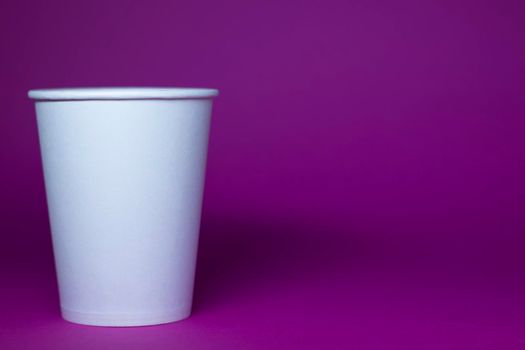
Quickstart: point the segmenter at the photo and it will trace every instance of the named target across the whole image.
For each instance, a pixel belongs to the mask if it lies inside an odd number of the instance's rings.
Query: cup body
[[[39,135],[62,315],[68,321],[82,324],[106,326],[135,326],[165,323],[184,319],[190,315],[191,309],[209,129],[212,101],[210,96],[159,98],[112,98],[111,93],[103,99],[92,99],[88,93],[84,98],[70,99],[35,99]]]

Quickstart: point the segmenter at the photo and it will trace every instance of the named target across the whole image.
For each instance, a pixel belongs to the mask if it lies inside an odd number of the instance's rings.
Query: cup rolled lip
[[[79,100],[133,100],[156,99],[210,99],[216,97],[219,93],[217,89],[205,88],[183,87],[91,87],[89,88],[64,88],[38,89],[30,90],[28,93],[29,98],[41,101],[56,101]]]

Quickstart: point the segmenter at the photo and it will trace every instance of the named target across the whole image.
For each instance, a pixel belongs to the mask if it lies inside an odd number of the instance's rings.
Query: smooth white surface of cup
[[[62,314],[65,319],[75,323],[105,326],[131,326],[150,325],[177,321],[189,316],[191,309],[212,99],[218,92],[212,89],[150,88],[101,88],[97,89],[59,89],[30,91],[29,96],[35,100],[39,134]]]

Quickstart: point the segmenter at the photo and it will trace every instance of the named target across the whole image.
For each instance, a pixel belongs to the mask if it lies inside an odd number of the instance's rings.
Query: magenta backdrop
[[[26,1],[4,0],[0,6],[0,200],[0,262],[0,349],[157,349],[161,348],[224,349],[347,348],[362,349],[512,349],[525,347],[525,80],[525,2],[500,0],[476,1],[366,1]],[[222,92],[214,107],[194,312],[190,319],[169,325],[128,329],[87,327],[67,323],[60,318],[33,104],[25,95],[30,88],[73,86],[197,86],[218,88]]]

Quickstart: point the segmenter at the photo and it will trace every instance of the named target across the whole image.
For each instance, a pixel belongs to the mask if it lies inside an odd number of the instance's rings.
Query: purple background
[[[411,349],[525,349],[525,64],[525,3],[521,1],[408,1],[38,1],[2,1],[0,8],[0,171],[0,349],[113,349],[117,348],[266,349],[300,348]],[[213,116],[194,313],[187,321],[161,326],[126,329],[82,327],[60,320],[34,110],[26,95],[27,89],[70,86],[196,86],[220,88]]]

